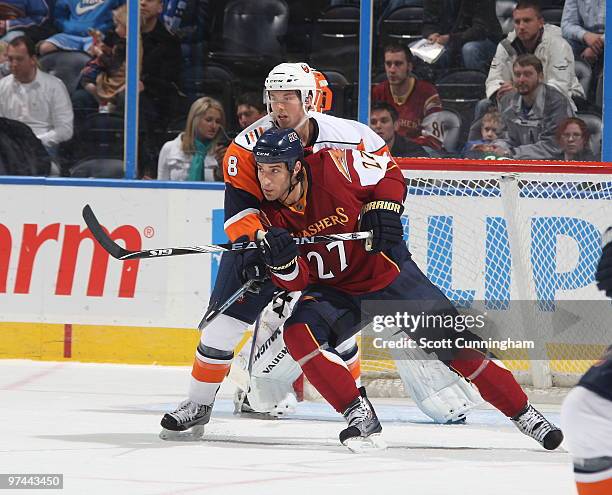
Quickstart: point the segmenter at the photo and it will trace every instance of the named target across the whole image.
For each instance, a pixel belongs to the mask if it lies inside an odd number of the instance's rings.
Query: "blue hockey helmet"
[[[271,128],[263,133],[259,138],[254,147],[253,152],[256,162],[264,164],[284,162],[287,166],[290,173],[292,173],[294,169],[296,161],[304,159],[304,150],[299,136],[295,130],[291,128],[284,129],[276,128]]]

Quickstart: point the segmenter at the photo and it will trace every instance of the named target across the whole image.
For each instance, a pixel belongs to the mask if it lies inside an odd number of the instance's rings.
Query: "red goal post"
[[[571,174],[595,174],[612,176],[612,163],[598,162],[574,162],[547,160],[520,160],[502,159],[494,160],[484,159],[480,160],[453,158],[404,158],[398,157],[394,159],[403,171],[418,170],[427,171],[478,172],[511,173]]]
[[[600,255],[602,234],[612,223],[612,163],[587,162],[397,158],[408,185],[404,216],[407,243],[415,261],[432,282],[460,307],[495,305],[498,301],[533,301],[538,314],[520,315],[496,311],[492,320],[498,329],[519,330],[526,336],[537,330],[546,350],[546,359],[533,360],[528,351],[502,353],[502,359],[522,383],[543,387],[572,385],[612,340],[612,310],[605,314],[592,310],[591,304],[606,304],[605,296],[594,285],[594,270]],[[365,381],[381,378],[399,381],[391,356],[383,351],[378,354],[369,352],[361,359]]]

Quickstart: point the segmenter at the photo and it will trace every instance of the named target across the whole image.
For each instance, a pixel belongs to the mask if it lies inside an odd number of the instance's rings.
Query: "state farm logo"
[[[61,248],[55,251],[59,256],[57,263],[49,267],[35,261],[42,245],[54,242],[58,244],[62,226],[58,222],[43,227],[36,224],[24,224],[21,233],[13,233],[4,225],[0,223],[0,293],[7,293],[8,274],[11,261],[11,253],[14,243],[21,242],[19,250],[13,294],[29,294],[32,277],[35,270],[53,270],[57,267],[57,273],[55,279],[55,295],[72,296],[78,253],[83,241],[88,238],[93,244],[86,295],[93,297],[101,297],[104,293],[109,258],[109,254],[95,241],[88,228],[83,228],[79,225],[64,225]],[[118,296],[122,298],[133,298],[138,274],[139,259],[122,262]],[[108,234],[114,241],[123,241],[127,250],[142,250],[142,239],[139,231],[133,225],[121,225]]]

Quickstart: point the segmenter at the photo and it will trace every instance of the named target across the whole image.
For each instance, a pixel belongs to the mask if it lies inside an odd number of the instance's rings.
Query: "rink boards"
[[[0,183],[0,357],[52,360],[67,359],[96,362],[190,364],[198,335],[195,330],[207,303],[219,256],[201,255],[123,262],[108,257],[89,236],[80,213],[84,205],[89,203],[103,225],[129,249],[155,248],[223,242],[223,186],[219,184],[191,184],[116,181],[6,180]],[[414,196],[407,203],[405,223],[411,250],[422,269],[431,276],[435,256],[450,264],[436,283],[450,296],[479,300],[513,294],[514,284],[510,273],[504,274],[497,260],[493,269],[491,252],[498,252],[505,236],[491,235],[487,226],[500,222],[499,208],[485,198],[448,197],[434,204],[429,196]],[[537,223],[550,222],[564,247],[544,245],[543,263],[533,270],[547,270],[555,282],[542,297],[554,298],[600,299],[592,281],[592,270],[584,270],[584,259],[596,258],[603,230],[610,218],[610,201],[591,202],[575,219],[569,214],[559,215],[559,203],[538,201],[529,213]],[[454,218],[458,215],[474,220],[471,227],[482,225],[482,232],[462,232],[463,224]],[[431,246],[428,228],[439,231],[442,225],[445,241]],[[566,225],[576,225],[589,236],[569,236]],[[569,253],[560,264],[556,259],[559,249]],[[466,264],[456,253],[468,253]],[[532,233],[532,242],[538,242],[537,233]],[[417,237],[425,240],[422,245],[416,242]]]

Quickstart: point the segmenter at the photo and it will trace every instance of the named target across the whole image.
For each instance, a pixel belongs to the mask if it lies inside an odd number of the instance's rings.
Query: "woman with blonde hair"
[[[202,97],[193,103],[188,114],[185,130],[173,140],[165,143],[161,150],[158,161],[158,180],[195,181],[206,181],[223,180],[223,175],[220,169],[220,165],[215,157],[215,153],[220,137],[224,136],[225,114],[222,104],[214,98],[208,97]]]

